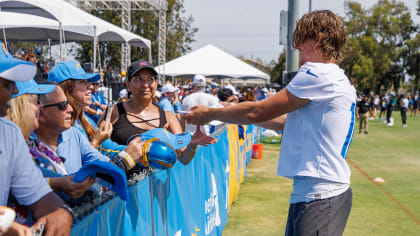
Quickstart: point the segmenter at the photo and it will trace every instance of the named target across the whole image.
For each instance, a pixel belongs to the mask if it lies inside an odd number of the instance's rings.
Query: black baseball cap
[[[143,69],[147,69],[145,68],[152,70],[152,72],[156,75],[158,74],[156,70],[154,68],[152,64],[147,61],[142,60],[138,60],[134,62],[129,66],[127,76],[128,74],[128,79],[130,79],[138,72]]]

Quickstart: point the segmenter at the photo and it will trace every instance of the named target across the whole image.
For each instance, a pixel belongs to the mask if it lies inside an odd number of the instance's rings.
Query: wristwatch
[[[75,219],[75,214],[73,210],[69,205],[65,204],[64,204],[61,206],[59,207],[64,209],[71,214],[72,218]]]

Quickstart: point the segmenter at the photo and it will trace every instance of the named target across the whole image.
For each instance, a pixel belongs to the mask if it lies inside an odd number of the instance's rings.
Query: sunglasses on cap
[[[69,101],[67,101],[69,100],[57,103],[45,105],[42,106],[43,108],[55,106],[58,106],[59,110],[63,111],[66,110],[68,105],[69,105]]]

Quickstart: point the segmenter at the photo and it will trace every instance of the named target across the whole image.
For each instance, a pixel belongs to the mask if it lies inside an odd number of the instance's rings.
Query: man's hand
[[[9,228],[2,236],[32,236],[32,230],[28,227],[15,222],[13,222]],[[0,233],[4,233],[3,232],[0,226]]]
[[[82,196],[92,185],[95,181],[95,180],[89,177],[85,179],[85,180],[79,183],[76,183],[72,181],[72,180],[74,176],[65,176],[67,177],[62,177],[63,179],[63,192],[64,192],[68,195],[74,199],[76,199]]]
[[[186,114],[183,116],[185,120],[189,123],[195,124],[198,125],[203,125],[208,123],[211,121],[210,114],[210,108],[206,106],[199,105],[191,108],[191,113]]]
[[[91,186],[95,181],[91,178],[90,177],[79,183],[76,183],[72,181],[72,180],[74,176],[66,176],[62,177],[58,177],[52,178],[50,179],[51,183],[50,184],[54,191],[64,192],[65,193],[71,197],[71,198],[76,199],[82,196]]]
[[[142,151],[144,143],[146,143],[139,137],[135,137],[137,138],[132,139],[124,150],[126,152],[130,155],[135,162],[139,162],[139,161],[142,157]]]
[[[191,144],[194,145],[198,145],[207,146],[207,144],[213,144],[217,142],[218,141],[216,138],[209,136],[208,136],[201,132],[199,124],[198,126],[197,124],[196,131],[192,137],[191,138]]]
[[[33,227],[37,228],[38,229],[41,222],[45,225],[46,231],[46,236],[65,236],[70,235],[71,228],[73,220],[73,216],[66,210],[62,208],[58,208],[58,209],[51,213],[43,217],[41,217]]]

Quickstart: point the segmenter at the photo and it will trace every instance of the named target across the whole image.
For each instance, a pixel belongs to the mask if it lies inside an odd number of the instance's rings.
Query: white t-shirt
[[[209,94],[199,91],[200,92],[195,92],[185,97],[182,103],[181,107],[183,111],[187,111],[191,108],[197,105],[202,105],[210,107],[223,107],[218,101],[215,97]],[[185,127],[186,131],[190,132],[191,134],[195,133],[196,129],[196,125],[188,124],[186,124]],[[209,135],[209,129],[210,129],[208,125],[202,125],[204,126],[200,126],[200,129],[204,134]]]
[[[10,190],[21,205],[30,205],[36,202],[52,190],[46,182],[39,168],[35,164],[30,153],[27,145],[19,128],[10,121],[2,117],[0,119],[0,205],[6,205],[8,200],[9,190]]]
[[[311,63],[307,62],[301,67],[297,74],[286,88],[291,93],[297,97],[312,100],[303,107],[288,114],[283,134],[277,174],[284,177],[293,178],[297,176],[313,177],[334,182],[349,184],[351,172],[346,162],[347,151],[352,140],[355,123],[356,92],[343,71],[335,64]]]
[[[402,108],[408,108],[409,104],[409,100],[407,98],[403,98],[402,101]]]

